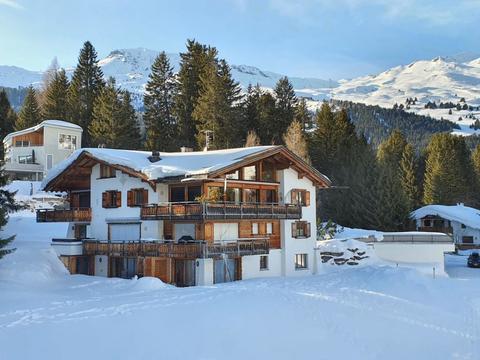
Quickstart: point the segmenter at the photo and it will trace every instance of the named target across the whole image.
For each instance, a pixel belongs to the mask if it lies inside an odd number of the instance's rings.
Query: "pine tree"
[[[96,146],[101,145],[110,148],[118,148],[135,149],[139,147],[140,143],[140,137],[133,107],[132,107],[129,93],[116,88],[114,79],[110,78],[106,86],[105,85],[95,101],[93,111],[93,120],[88,129],[91,139],[92,145]]]
[[[471,157],[472,159],[474,169],[476,174],[477,180],[479,183],[480,181],[480,144],[478,145],[477,145],[472,153]]]
[[[103,73],[98,64],[96,51],[91,43],[88,41],[84,43],[79,56],[77,66],[73,74],[68,93],[69,115],[69,119],[80,126],[85,130],[82,139],[82,146],[87,147],[91,145],[91,142],[88,129],[93,118],[93,109],[95,101],[105,84],[103,78]]]
[[[273,140],[278,143],[282,140],[282,136],[286,130],[290,125],[294,119],[297,101],[297,99],[292,85],[289,81],[287,77],[282,77],[277,83],[274,89],[274,91],[276,102],[276,125]]]
[[[307,104],[305,98],[301,98],[298,102],[298,104],[295,111],[295,120],[299,121],[302,125],[302,129],[304,132],[310,130],[313,126],[312,121],[312,117],[309,110],[308,109]]]
[[[31,86],[27,89],[27,94],[24,101],[21,109],[16,120],[15,127],[16,131],[31,127],[36,125],[41,122],[41,113],[38,104],[36,96],[36,90]]]
[[[8,179],[6,175],[2,170],[4,165],[2,160],[0,160],[0,229],[5,226],[8,221],[9,215],[10,212],[19,210],[20,206],[16,203],[14,197],[14,193],[10,192],[4,188],[8,184]],[[6,248],[14,239],[14,235],[6,238],[0,238],[0,259],[6,255],[14,251],[16,249]]]
[[[4,89],[0,89],[0,139],[2,139],[8,134],[14,131],[14,129],[16,118],[16,114],[11,106],[8,98],[6,93]],[[0,160],[4,159],[3,158],[3,150],[4,152],[3,146],[0,146]]]
[[[170,151],[176,150],[182,144],[178,144],[177,135],[178,130],[176,120],[173,113],[174,109],[174,101],[177,87],[172,67],[164,51],[155,60],[152,66],[152,70],[146,85],[146,92],[144,98],[144,102],[145,112],[143,117],[146,130],[146,143],[145,147],[149,150]]]
[[[264,92],[259,96],[258,101],[258,106],[257,110],[258,114],[258,124],[257,133],[260,139],[262,144],[274,144],[279,142],[274,140],[277,136],[276,123],[276,109],[275,98],[268,92]]]
[[[200,149],[205,142],[205,131],[213,131],[214,137],[211,143],[212,148],[220,149],[235,146],[238,139],[236,131],[234,103],[238,100],[240,89],[237,83],[233,81],[230,72],[230,68],[223,59],[218,64],[213,62],[209,65],[207,70],[200,76],[201,86],[201,92],[192,115],[196,123],[197,135],[197,144]]]
[[[254,130],[250,130],[247,135],[245,145],[245,147],[250,147],[259,146],[260,144],[260,138],[259,138]]]
[[[181,60],[180,65],[180,69],[177,75],[178,85],[178,90],[174,100],[175,104],[175,115],[178,121],[179,141],[179,145],[190,147],[195,147],[197,141],[196,137],[197,131],[193,117],[193,113],[199,97],[200,96],[201,86],[200,76],[216,61],[217,51],[215,48],[200,44],[194,40],[187,40],[187,51],[180,54]]]
[[[417,177],[418,171],[418,164],[415,155],[414,149],[411,144],[407,144],[404,149],[400,163],[401,175],[401,179],[402,187],[407,197],[409,210],[416,209],[420,204],[420,191]]]
[[[294,120],[288,128],[283,137],[284,142],[288,149],[294,153],[308,163],[310,163],[310,159],[309,157],[307,143],[304,136],[302,128],[302,124],[298,121]]]
[[[64,69],[59,69],[53,76],[44,91],[44,99],[42,108],[43,108],[42,114],[45,119],[54,119],[65,120],[68,116],[68,105],[67,96],[69,85],[69,83]]]
[[[463,138],[445,133],[441,133],[433,135],[427,149],[427,156],[425,169],[424,192],[424,196],[423,200],[425,204],[440,204],[453,205],[460,202],[475,206],[477,205],[478,196],[476,194],[476,181],[474,181],[474,169],[470,154]]]

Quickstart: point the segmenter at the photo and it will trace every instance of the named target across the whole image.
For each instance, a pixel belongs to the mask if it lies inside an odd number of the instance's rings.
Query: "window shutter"
[[[297,204],[298,201],[297,190],[291,190],[291,204]]]
[[[305,206],[310,206],[310,191],[305,191]]]
[[[292,224],[292,237],[295,238],[297,237],[297,224],[298,223],[294,222]]]
[[[121,207],[121,193],[122,192],[118,191],[116,193],[116,207]]]
[[[150,203],[148,201],[148,189],[143,189],[143,202],[142,206],[143,205]]]
[[[107,192],[103,192],[102,195],[102,206],[103,208],[107,208],[108,207],[109,199],[109,195],[111,195]]]
[[[305,225],[306,229],[305,228],[306,237],[310,237],[311,235],[311,225],[310,223],[306,223]]]
[[[134,192],[133,190],[129,190],[128,192],[127,190],[127,206],[131,207],[135,205],[134,202]]]

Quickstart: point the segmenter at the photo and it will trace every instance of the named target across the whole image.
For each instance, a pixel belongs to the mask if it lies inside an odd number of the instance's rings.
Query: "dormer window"
[[[104,164],[100,164],[100,177],[101,179],[106,178],[112,178],[116,176],[116,170],[110,166]]]

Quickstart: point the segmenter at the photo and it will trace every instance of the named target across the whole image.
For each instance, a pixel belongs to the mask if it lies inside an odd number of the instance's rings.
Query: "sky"
[[[0,65],[14,65],[33,70],[46,69],[55,55],[62,67],[74,66],[83,41],[91,40],[101,58],[114,49],[142,47],[169,52],[184,51],[186,39],[192,38],[218,48],[221,57],[233,64],[252,65],[263,69],[293,76],[339,79],[377,73],[392,67],[417,60],[468,52],[480,54],[480,28],[477,23],[480,16],[480,0],[238,0],[75,0],[0,0]]]

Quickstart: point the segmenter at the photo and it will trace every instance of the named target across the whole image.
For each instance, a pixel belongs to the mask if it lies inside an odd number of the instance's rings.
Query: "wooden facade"
[[[43,209],[37,210],[37,214],[36,221],[39,222],[91,222],[91,208],[72,208],[70,209]]]
[[[27,146],[43,146],[44,142],[44,135],[43,128],[42,128],[37,131],[32,132],[25,134],[14,136],[12,138],[12,146],[16,147],[18,142],[22,143],[26,142],[30,145]],[[19,145],[17,146],[22,146],[23,145]]]

